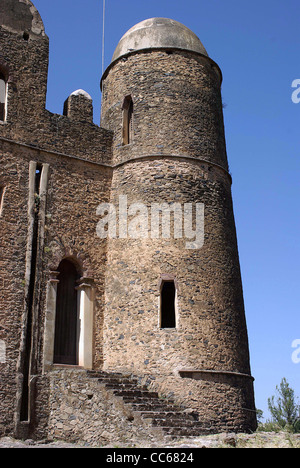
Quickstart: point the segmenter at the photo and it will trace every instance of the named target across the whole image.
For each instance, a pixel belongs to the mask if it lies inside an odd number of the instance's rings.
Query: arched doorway
[[[61,364],[78,365],[79,322],[77,298],[78,296],[76,288],[81,275],[78,272],[74,263],[66,259],[60,263],[58,270],[59,274],[57,279],[59,280],[57,288],[56,314],[55,325],[54,356],[53,362],[57,364]]]

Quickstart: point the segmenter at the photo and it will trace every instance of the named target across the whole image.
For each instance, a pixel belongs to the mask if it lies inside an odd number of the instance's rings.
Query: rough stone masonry
[[[95,383],[86,376],[90,370],[134,376],[146,392],[153,392],[194,414],[207,430],[242,432],[256,430],[256,418],[239,260],[224,131],[221,94],[222,73],[194,33],[178,22],[162,18],[149,19],[135,26],[123,36],[101,81],[102,97],[101,126],[94,124],[92,98],[84,90],[75,90],[62,105],[62,115],[52,114],[45,108],[47,84],[49,43],[40,15],[30,0],[0,0],[0,82],[1,86],[0,157],[0,339],[3,344],[0,365],[0,435],[37,438],[52,436],[74,441],[83,438],[108,442],[118,428],[126,434],[134,432],[133,419],[123,415],[123,399],[110,392],[95,398]],[[174,235],[180,227],[170,207],[204,206],[203,239],[199,248],[186,249],[186,238]],[[118,211],[120,196],[128,201],[128,227],[114,236],[108,225],[107,236],[97,236],[97,226],[104,213],[100,207]],[[147,218],[148,236],[138,230],[142,208],[149,214],[154,203],[163,206],[161,217],[170,221],[170,234],[151,236],[151,217]]]

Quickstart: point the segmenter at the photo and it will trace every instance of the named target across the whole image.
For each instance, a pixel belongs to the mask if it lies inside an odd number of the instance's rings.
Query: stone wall
[[[13,417],[16,404],[16,366],[19,355],[19,350],[22,327],[22,316],[24,308],[25,268],[27,231],[28,169],[22,158],[17,155],[13,156],[7,148],[1,147],[0,172],[0,185],[5,187],[2,212],[0,218],[0,250],[1,254],[0,261],[0,338],[6,343],[6,351],[5,362],[0,363],[1,376],[0,381],[0,431],[6,433],[11,432],[13,425]]]
[[[26,348],[31,350],[31,374],[40,375],[43,368],[45,304],[49,270],[56,270],[62,258],[69,257],[78,262],[83,274],[93,276],[95,288],[95,329],[102,330],[104,285],[105,245],[96,235],[96,208],[100,202],[107,201],[111,178],[110,162],[111,158],[112,133],[99,127],[92,122],[92,103],[81,96],[75,96],[68,101],[76,100],[76,113],[70,111],[70,117],[51,113],[45,109],[47,84],[49,41],[38,13],[29,1],[5,0],[0,4],[6,14],[1,15],[0,38],[0,68],[7,81],[7,110],[5,122],[0,121],[0,187],[4,188],[0,221],[0,338],[6,345],[5,362],[0,362],[0,433],[12,433],[19,418],[23,376]],[[35,209],[41,202],[39,194],[35,192],[34,181],[30,189],[30,177],[34,179],[34,174],[30,169],[32,161],[39,168],[47,167],[48,174],[42,209],[38,215],[38,234],[35,244],[37,251],[34,298],[29,301],[29,281],[32,274],[33,222]],[[35,404],[40,410],[39,419],[45,419],[46,408],[39,407],[48,395],[47,385],[38,387]],[[102,332],[94,337],[96,367],[102,361]],[[29,302],[33,302],[32,315],[28,321]],[[26,344],[26,332],[32,328],[34,333],[27,335],[30,342]],[[37,417],[33,406],[33,419]]]
[[[146,239],[116,239],[108,241],[108,258],[106,274],[106,299],[104,323],[104,369],[111,370],[129,371],[135,374],[148,376],[157,391],[172,395],[186,406],[194,408],[204,420],[212,420],[217,427],[238,428],[255,426],[254,405],[250,372],[247,335],[242,296],[242,290],[231,199],[230,178],[220,169],[194,162],[176,160],[171,158],[137,161],[125,165],[114,171],[111,200],[116,205],[120,194],[127,196],[128,206],[135,202],[142,202],[151,214],[151,203],[204,203],[205,228],[204,245],[198,250],[186,250],[186,239],[152,239],[150,230]],[[177,329],[160,329],[160,279],[164,273],[177,279]],[[247,374],[248,378],[236,378],[228,376],[226,382],[204,378],[200,381],[180,379],[178,372],[185,369],[224,371]],[[220,417],[219,411],[224,412],[225,417]]]
[[[253,379],[247,375],[214,371],[192,372],[172,372],[162,375],[157,374],[150,376],[145,376],[140,380],[150,383],[149,389],[159,392],[167,398],[174,398],[176,402],[185,407],[193,409],[199,416],[199,421],[201,421],[204,427],[210,427],[213,433],[232,432],[251,432],[255,430],[256,426],[256,416],[253,395]]]
[[[44,344],[41,340],[44,334],[46,290],[49,279],[49,272],[57,269],[62,258],[70,257],[79,264],[83,275],[93,278],[95,287],[95,299],[94,318],[95,322],[94,351],[94,365],[100,366],[103,356],[102,346],[103,302],[106,255],[105,242],[96,235],[97,218],[96,210],[99,203],[107,200],[111,176],[110,170],[104,167],[100,171],[98,166],[74,159],[55,155],[0,141],[2,158],[0,162],[1,168],[0,185],[5,187],[2,213],[0,219],[1,230],[0,243],[1,256],[0,265],[1,292],[0,297],[0,316],[1,320],[0,337],[6,344],[6,362],[0,364],[1,372],[1,404],[3,421],[8,431],[12,429],[16,406],[17,383],[16,374],[17,366],[20,366],[19,355],[22,344],[22,336],[25,332],[24,311],[26,292],[26,248],[30,233],[28,224],[29,170],[30,161],[37,161],[41,164],[49,164],[48,185],[44,220],[43,245],[36,275],[37,279],[36,288],[37,293],[35,311],[38,320],[35,331],[36,340],[34,353],[37,373],[42,373]]]
[[[56,440],[67,440],[75,442],[84,442],[90,445],[99,447],[109,445],[117,447],[124,444],[134,446],[138,443],[148,446],[163,439],[162,430],[154,428],[144,419],[140,417],[137,413],[133,414],[129,405],[125,405],[122,399],[117,397],[94,379],[88,378],[86,372],[61,370],[49,373],[50,386],[49,407],[49,417],[47,437]]]
[[[176,50],[160,50],[129,54],[114,62],[103,76],[102,128],[92,122],[92,102],[86,92],[73,93],[66,101],[63,115],[53,114],[46,110],[49,41],[38,13],[29,0],[2,0],[5,7],[0,32],[0,70],[7,80],[7,110],[5,122],[0,121],[0,186],[3,197],[0,218],[0,339],[6,343],[5,362],[0,362],[0,433],[12,433],[20,418],[21,397],[26,393],[26,364],[31,382],[29,395],[30,429],[41,435],[48,429],[53,436],[83,438],[85,423],[99,405],[101,418],[92,417],[92,425],[101,429],[108,425],[110,436],[101,436],[100,442],[106,443],[115,428],[121,426],[120,441],[127,430],[123,409],[105,393],[89,398],[84,375],[53,370],[51,363],[44,366],[45,349],[49,341],[47,334],[47,289],[62,259],[70,259],[83,277],[93,284],[95,294],[92,343],[93,367],[135,374],[148,385],[198,411],[205,421],[215,421],[216,427],[238,429],[255,427],[253,393],[238,253],[223,124],[220,70],[212,60],[199,54]],[[110,202],[118,209],[120,196],[127,197],[127,204],[141,202],[149,211],[153,203],[201,204],[204,208],[204,238],[201,247],[188,250],[185,237],[179,239],[145,236],[107,239],[97,236],[98,204]],[[164,274],[175,279],[177,287],[177,327],[163,330],[160,325],[160,286]],[[133,141],[127,145],[122,143],[124,98],[130,95],[133,101]],[[201,377],[182,379],[181,371],[202,371]],[[40,176],[43,180],[43,194],[39,193],[35,180]],[[69,413],[77,397],[76,409],[83,417]],[[132,427],[134,437],[139,433],[136,427]],[[108,413],[114,415],[109,423]]]
[[[108,70],[102,80],[102,103],[101,126],[114,131],[114,161],[118,162],[151,154],[170,155],[182,155],[209,161],[222,166],[226,171],[228,167],[225,144],[221,95],[220,91],[221,75],[216,63],[206,57],[183,51],[147,51],[147,52],[132,54],[115,62]],[[133,144],[122,146],[122,108],[124,97],[131,94],[133,102]]]
[[[104,369],[117,369],[147,376],[155,382],[156,390],[174,394],[176,398],[199,411],[201,417],[213,420],[216,425],[232,427],[241,430],[243,420],[246,428],[255,427],[254,405],[243,297],[231,189],[225,144],[220,87],[221,75],[216,64],[206,57],[183,51],[148,50],[129,54],[112,63],[102,79],[103,100],[101,125],[114,131],[113,151],[116,167],[113,174],[111,194],[111,203],[117,207],[121,196],[126,198],[127,204],[141,203],[146,209],[146,233],[139,236],[108,240],[108,260],[106,274],[106,298],[104,324]],[[196,204],[204,205],[204,242],[199,248],[189,249],[186,244],[187,238],[176,239],[173,230],[168,239],[164,239],[161,232],[155,240],[150,229],[151,205],[179,203],[183,211],[184,204],[190,203],[196,212]],[[161,329],[160,324],[160,284],[164,276],[175,279],[177,287],[177,326],[173,329]],[[130,94],[133,101],[133,139],[130,145],[122,145],[122,109],[124,98]],[[203,370],[220,372],[215,382],[213,377],[184,381],[178,376],[181,370]],[[223,372],[229,372],[226,382],[219,380]],[[248,376],[237,380],[232,376],[236,373]],[[216,408],[223,408],[226,415],[223,419]]]

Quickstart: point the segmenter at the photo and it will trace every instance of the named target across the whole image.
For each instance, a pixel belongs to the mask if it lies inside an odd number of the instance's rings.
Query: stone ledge
[[[229,371],[221,370],[206,370],[190,369],[192,370],[186,369],[184,369],[179,371],[179,373],[180,377],[184,378],[188,378],[196,380],[201,380],[203,374],[219,375],[230,376],[245,378],[252,379],[250,380],[254,381],[254,377],[250,376],[252,375],[242,373]]]

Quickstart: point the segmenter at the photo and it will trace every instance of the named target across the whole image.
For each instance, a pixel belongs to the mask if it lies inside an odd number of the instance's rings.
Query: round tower
[[[217,430],[252,431],[256,426],[253,386],[249,360],[248,341],[231,191],[231,177],[228,171],[221,96],[222,75],[218,65],[210,58],[197,36],[183,25],[170,19],[154,18],[142,22],[130,29],[119,42],[110,64],[102,78],[102,108],[101,125],[114,132],[113,157],[114,168],[110,204],[97,214],[102,215],[97,234],[108,239],[104,333],[104,366],[106,370],[118,370],[136,374],[154,389],[197,411],[205,427]]]
[[[15,121],[21,122],[26,121],[27,126],[31,124],[31,119],[28,119],[28,115],[35,118],[44,110],[46,101],[49,45],[49,40],[45,32],[43,22],[38,11],[30,0],[1,0],[0,7],[1,46],[0,55],[0,74],[5,82],[5,89],[6,95],[4,101],[5,109],[1,121],[8,123]],[[31,129],[33,132],[35,126],[31,125]],[[35,98],[28,99],[28,95]]]

